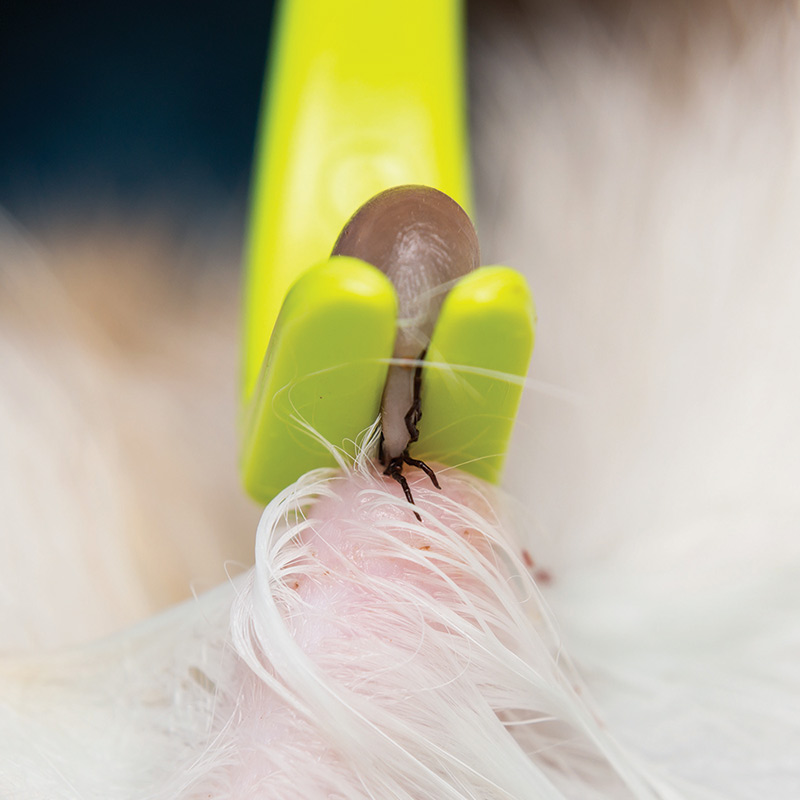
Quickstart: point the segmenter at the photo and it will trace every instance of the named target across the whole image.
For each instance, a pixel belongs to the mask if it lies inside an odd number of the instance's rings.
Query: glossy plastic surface
[[[320,442],[319,436],[353,454],[355,438],[375,421],[393,347],[396,329],[396,296],[388,279],[374,267],[352,258],[336,257],[306,272],[287,294],[261,371],[245,426],[241,466],[245,487],[250,495],[264,504],[308,470],[337,464],[333,454]]]
[[[282,3],[277,18],[258,137],[246,269],[243,396],[250,399],[278,312],[289,288],[306,268],[326,258],[346,220],[371,196],[391,186],[407,183],[427,184],[446,192],[470,212],[470,194],[464,101],[461,3],[456,0],[294,0]]]
[[[427,353],[422,396],[423,417],[419,425],[421,434],[413,453],[415,457],[459,467],[491,482],[499,481],[534,343],[535,310],[527,284],[520,274],[506,267],[482,267],[461,280],[451,291],[445,300]]]
[[[242,476],[248,493],[263,504],[310,469],[334,465],[337,461],[321,439],[352,455],[355,438],[376,420],[395,338],[397,299],[389,280],[374,267],[352,258],[328,258],[342,226],[365,201],[390,186],[419,182],[442,190],[470,212],[467,135],[465,126],[462,9],[459,0],[293,0],[283,3],[277,19],[258,137],[246,258],[242,390]],[[461,467],[494,482],[499,478],[533,342],[534,315],[525,280],[508,268],[481,268],[458,283],[445,301],[432,338],[423,383],[421,439],[412,449],[412,455]],[[498,373],[517,376],[517,381],[498,378]]]

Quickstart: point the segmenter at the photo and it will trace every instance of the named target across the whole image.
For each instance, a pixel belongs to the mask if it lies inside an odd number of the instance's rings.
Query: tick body
[[[479,266],[480,256],[477,234],[466,212],[453,200],[442,192],[427,186],[410,185],[392,188],[375,196],[359,209],[346,225],[335,245],[332,254],[356,257],[379,268],[392,282],[398,298],[398,329],[393,358],[419,362],[424,357],[445,295],[456,281]],[[422,384],[422,368],[418,363],[390,365],[381,405],[381,460],[386,468],[385,472],[401,484],[408,500],[414,502],[402,470],[404,463],[422,468],[439,489],[435,474],[425,463],[409,456],[408,447],[418,439],[418,424],[422,415],[420,396]]]

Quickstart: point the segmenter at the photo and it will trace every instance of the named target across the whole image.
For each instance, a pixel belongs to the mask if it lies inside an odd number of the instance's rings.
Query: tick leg
[[[421,402],[422,372],[423,368],[421,362],[415,369],[413,387],[413,399],[411,407],[405,416],[405,421],[406,427],[410,436],[409,444],[418,441],[419,435],[417,424],[422,417]],[[427,347],[419,356],[418,361],[423,362],[427,351]]]
[[[386,461],[384,445],[384,435],[381,431],[379,442],[378,451],[378,455],[380,463],[385,465]]]
[[[441,487],[438,481],[435,473],[424,461],[412,458],[408,453],[407,449],[400,457],[404,463],[418,468],[424,471],[436,488],[441,490]]]
[[[409,434],[409,444],[417,442],[420,434],[416,425],[421,417],[421,413],[418,400],[415,400],[414,403],[404,417],[406,427]]]
[[[402,455],[391,460],[384,471],[384,475],[388,475],[401,485],[407,500],[410,504],[415,505],[412,493],[405,477],[402,473],[404,458]],[[418,521],[422,521],[420,515],[415,510],[414,513]]]

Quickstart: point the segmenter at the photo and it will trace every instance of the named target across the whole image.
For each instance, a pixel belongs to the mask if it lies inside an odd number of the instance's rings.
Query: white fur
[[[449,797],[649,797],[796,798],[800,792],[800,428],[796,404],[800,393],[800,139],[800,25],[789,5],[761,9],[737,28],[698,23],[676,47],[665,25],[637,16],[612,31],[578,17],[559,25],[489,32],[477,41],[475,129],[484,258],[526,270],[536,294],[539,319],[537,351],[507,470],[509,509],[493,499],[478,528],[503,554],[496,563],[464,545],[432,512],[473,515],[417,485],[430,540],[482,587],[477,593],[445,580],[440,604],[422,589],[349,569],[344,538],[328,544],[345,586],[386,593],[374,624],[397,632],[390,641],[356,625],[345,596],[333,621],[286,588],[278,568],[308,579],[319,566],[291,533],[307,527],[285,513],[326,488],[338,494],[336,479],[308,476],[272,505],[260,525],[254,574],[99,644],[46,656],[8,657],[0,661],[0,795],[36,798],[230,797],[232,783],[269,768],[262,796]],[[74,641],[143,613],[149,598],[145,570],[131,570],[118,500],[102,505],[112,449],[87,454],[78,446],[99,421],[68,393],[37,391],[55,373],[70,385],[87,350],[66,325],[68,360],[51,358],[33,330],[3,314],[0,458],[5,459],[2,545],[17,561],[0,560],[13,589],[1,610],[9,644],[57,641],[64,625]],[[409,517],[394,538],[381,526],[360,545],[408,562],[416,523]],[[183,529],[209,493],[196,488],[171,501],[168,482],[148,484]],[[553,578],[534,589],[505,515],[524,531],[524,544]],[[44,480],[50,517],[24,493],[33,485],[20,463]],[[341,623],[348,631],[348,646],[330,647],[313,627]],[[386,496],[375,483],[372,508],[409,515],[397,495]],[[116,579],[95,584],[90,542],[109,551],[101,563]],[[538,724],[508,726],[510,707],[551,718]],[[356,504],[338,515],[364,531]],[[0,261],[4,281],[26,278]],[[415,555],[414,569],[441,566]],[[234,324],[217,336],[234,346]],[[9,448],[21,425],[25,446]]]
[[[152,228],[122,232],[103,225],[92,231],[50,233],[53,242],[37,242],[0,212],[0,651],[16,651],[73,644],[111,633],[190,595],[225,581],[227,558],[244,566],[251,564],[252,534],[259,510],[243,496],[235,469],[236,284],[217,263],[212,273],[203,259],[220,259],[213,237],[188,249],[166,248]],[[195,274],[190,286],[181,277],[189,268]]]
[[[519,546],[495,514],[496,500],[475,480],[443,471],[444,495],[418,482],[414,488],[424,523],[417,523],[395,486],[380,478],[372,462],[364,458],[353,474],[312,473],[281,494],[266,510],[259,527],[253,574],[100,645],[44,659],[8,660],[4,665],[0,737],[8,758],[0,785],[27,798],[66,798],[349,797],[443,798],[492,797],[584,798],[633,795],[643,798],[679,797],[666,780],[619,746],[599,719],[562,647],[537,588],[521,560]]]
[[[571,650],[616,731],[629,743],[679,774],[728,798],[791,798],[800,794],[800,387],[800,58],[800,27],[795,11],[777,4],[772,15],[756,4],[737,27],[689,24],[682,47],[668,46],[671,18],[647,21],[633,14],[626,35],[587,24],[568,27],[568,34],[544,27],[527,50],[506,30],[506,59],[480,86],[492,113],[475,115],[484,201],[480,233],[489,258],[524,267],[538,296],[539,330],[532,374],[569,399],[533,390],[526,398],[507,471],[508,486],[527,503],[536,535],[549,543],[555,581],[548,597]]]

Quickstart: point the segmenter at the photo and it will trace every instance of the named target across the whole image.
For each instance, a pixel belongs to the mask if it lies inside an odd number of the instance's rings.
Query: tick
[[[441,488],[434,472],[426,463],[409,455],[409,447],[419,439],[418,425],[422,417],[422,364],[444,297],[456,281],[479,266],[480,254],[477,233],[466,212],[446,194],[427,186],[407,185],[389,189],[373,197],[358,210],[346,225],[334,246],[332,254],[358,258],[379,268],[393,284],[398,300],[398,330],[392,358],[406,362],[390,365],[381,403],[381,434],[379,458],[387,474],[400,484],[409,503],[415,503],[403,471],[404,464],[424,470],[437,489]]]

